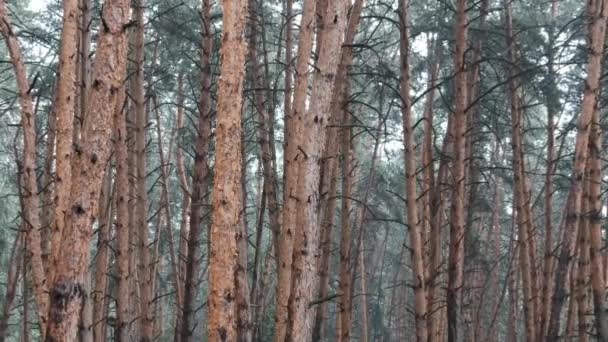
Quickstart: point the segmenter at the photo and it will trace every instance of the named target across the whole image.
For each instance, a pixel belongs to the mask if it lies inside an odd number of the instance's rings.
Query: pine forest
[[[0,0],[0,342],[160,342],[373,342],[511,342],[608,341],[608,155],[604,129],[608,129],[608,0]]]

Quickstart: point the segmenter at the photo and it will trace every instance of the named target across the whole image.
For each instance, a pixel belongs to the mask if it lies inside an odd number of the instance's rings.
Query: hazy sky
[[[29,6],[31,10],[40,10],[44,8],[45,7],[49,0],[30,0],[30,6]]]

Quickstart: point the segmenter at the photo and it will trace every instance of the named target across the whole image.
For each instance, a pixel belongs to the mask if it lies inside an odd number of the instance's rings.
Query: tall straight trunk
[[[88,245],[90,241],[92,224],[96,220],[99,196],[104,170],[110,154],[109,141],[112,130],[111,118],[119,95],[119,90],[125,77],[127,41],[125,31],[125,26],[128,20],[129,4],[126,0],[106,1],[101,16],[104,24],[99,32],[95,64],[92,74],[92,86],[86,112],[87,120],[83,128],[83,137],[81,145],[81,152],[74,155],[74,169],[79,171],[73,174],[69,209],[66,216],[66,225],[61,246],[62,256],[59,260],[51,289],[51,302],[48,338],[57,341],[71,341],[75,338],[80,308],[84,297],[88,295],[83,289],[88,267]]]
[[[199,265],[201,257],[201,218],[203,214],[201,210],[208,199],[210,176],[208,161],[208,155],[211,132],[211,68],[210,64],[213,47],[211,21],[211,2],[207,0],[202,0],[202,7],[203,19],[201,25],[202,38],[200,52],[200,63],[203,68],[200,75],[200,90],[198,107],[199,117],[197,128],[198,135],[196,140],[195,153],[196,153],[193,172],[190,206],[189,233],[187,243],[187,260],[185,274],[183,312],[181,334],[181,342],[193,341],[196,324],[195,318],[196,300],[198,288]],[[240,142],[240,132],[237,136]],[[235,193],[240,199],[240,193]],[[239,171],[239,182],[241,176]]]
[[[185,286],[187,255],[187,246],[189,231],[189,218],[191,198],[190,195],[190,188],[187,179],[183,157],[182,146],[177,146],[175,159],[177,175],[182,193],[180,220],[179,240],[177,258],[177,271],[178,273],[176,287],[176,291],[181,293],[176,300],[175,307],[174,341],[179,342],[181,338],[181,328],[183,309],[183,302]],[[183,74],[181,71],[177,78],[176,111],[176,131],[181,132],[183,129],[184,103]]]
[[[491,313],[495,318],[498,314],[502,298],[498,298],[500,269],[499,267],[501,238],[500,234],[501,230],[501,222],[500,222],[503,203],[502,180],[499,175],[494,178],[491,221],[491,227],[488,233],[488,239],[489,243],[486,249],[486,255],[491,257],[495,264],[489,276],[489,289],[488,294],[492,297],[490,298],[491,308]],[[495,162],[501,161],[501,143],[496,136],[493,157]],[[485,334],[490,341],[497,341],[498,335],[493,322],[491,322],[489,331]],[[496,319],[492,318],[493,321]]]
[[[93,309],[92,321],[93,327],[93,340],[97,342],[101,342],[106,340],[106,302],[107,294],[109,255],[108,251],[110,238],[110,231],[111,213],[112,203],[111,205],[112,193],[111,170],[109,167],[105,172],[104,182],[101,189],[101,193],[99,203],[99,208],[97,252],[95,263],[94,292],[92,293]]]
[[[343,114],[341,134],[342,163],[341,168],[342,187],[341,200],[340,225],[339,276],[339,289],[337,325],[337,332],[336,336],[338,341],[350,341],[352,309],[351,293],[352,289],[351,278],[351,265],[350,261],[351,257],[352,230],[350,217],[352,204],[351,203],[353,175],[353,163],[352,140],[350,113],[348,112],[347,103],[343,103],[343,107],[341,111]]]
[[[22,307],[23,305],[22,314],[22,319],[21,342],[29,342],[29,306],[29,300],[28,279],[27,275],[28,275],[27,259],[28,258],[24,257],[22,267]],[[26,250],[28,242],[26,238],[25,246]]]
[[[546,336],[550,309],[552,285],[552,268],[554,263],[553,252],[553,222],[552,218],[553,210],[552,198],[553,194],[553,175],[555,167],[555,125],[554,118],[558,113],[560,104],[559,99],[554,61],[555,57],[556,21],[557,11],[556,0],[552,0],[551,13],[552,21],[549,30],[549,44],[547,49],[548,67],[548,82],[545,96],[546,100],[547,114],[547,150],[544,192],[544,235],[545,239],[544,244],[544,256],[542,284],[542,299],[541,308],[539,313],[541,318],[540,332],[538,334],[538,340],[542,340]]]
[[[403,125],[404,143],[406,212],[411,255],[414,298],[414,311],[416,335],[416,341],[421,342],[427,341],[427,311],[428,305],[426,296],[424,254],[423,248],[424,242],[422,231],[423,225],[418,216],[416,173],[416,155],[414,139],[414,130],[412,122],[410,87],[409,45],[408,28],[408,0],[399,1],[400,32],[400,56],[401,66],[400,83],[401,109]]]
[[[428,91],[425,101],[423,117],[423,121],[422,166],[423,180],[421,185],[423,210],[422,209],[423,225],[424,229],[429,231],[428,261],[426,265],[427,305],[428,316],[427,321],[427,334],[432,338],[434,338],[438,320],[437,317],[440,310],[436,309],[436,296],[441,256],[441,227],[437,227],[434,223],[433,216],[433,194],[437,189],[435,177],[435,173],[433,155],[433,139],[434,105],[439,68],[439,62],[441,58],[441,46],[438,41],[433,40],[428,43],[429,50],[432,54],[429,64],[428,77]]]
[[[319,223],[321,231],[321,256],[318,268],[319,285],[318,298],[327,298],[329,290],[329,264],[331,253],[331,239],[336,202],[338,161],[337,157],[339,144],[339,129],[341,118],[348,94],[346,92],[348,82],[347,75],[352,63],[352,47],[363,7],[363,0],[356,0],[351,8],[347,27],[338,68],[333,86],[329,122],[331,127],[327,127],[327,143],[324,148],[321,174],[320,191],[321,197]],[[317,309],[313,331],[313,340],[321,339],[324,334],[324,330],[327,319],[327,309],[328,301],[322,301]]]
[[[131,276],[130,280],[129,307],[130,315],[133,319],[132,323],[128,326],[130,336],[138,334],[139,318],[140,314],[139,299],[139,283],[137,271],[138,249],[138,227],[136,226],[137,204],[137,174],[136,151],[136,119],[133,108],[133,101],[129,101],[126,108],[127,136],[126,140],[128,153],[127,160],[129,180],[128,213],[129,241],[129,254],[130,258],[129,263],[129,268]],[[129,60],[127,75],[134,75],[133,63]],[[132,29],[129,33],[129,45],[132,45],[135,35],[131,33]],[[130,89],[126,89],[127,94]]]
[[[586,66],[587,74],[580,114],[578,120],[573,164],[571,178],[573,182],[570,189],[572,200],[568,202],[564,211],[568,213],[564,219],[564,233],[561,250],[558,257],[554,279],[554,288],[547,340],[555,340],[559,334],[560,318],[561,310],[568,293],[565,286],[568,281],[567,271],[571,260],[575,252],[576,233],[581,214],[581,210],[584,172],[587,159],[589,136],[593,113],[597,106],[598,89],[606,27],[606,18],[608,14],[608,0],[588,0],[586,8],[586,14],[589,21],[588,32],[588,62]]]
[[[7,334],[8,325],[13,307],[13,302],[16,294],[16,290],[19,278],[21,272],[21,268],[24,264],[23,252],[25,235],[21,233],[18,233],[11,249],[10,257],[8,261],[8,265],[5,294],[3,300],[3,306],[0,318],[0,342],[4,342]]]
[[[566,314],[566,323],[564,333],[564,337],[566,341],[574,342],[576,341],[575,330],[577,315],[577,307],[578,303],[574,294],[576,291],[576,275],[578,272],[578,263],[572,263],[571,266],[569,280],[569,290],[572,295],[569,296],[568,303],[568,308]]]
[[[489,0],[482,0],[479,5],[479,23],[476,28],[477,34],[472,34],[470,40],[471,56],[467,62],[467,115],[465,134],[465,201],[464,205],[465,225],[465,238],[464,245],[470,248],[465,255],[464,265],[467,276],[464,280],[463,299],[463,310],[464,336],[465,340],[477,340],[482,324],[477,318],[476,310],[481,304],[483,298],[482,262],[479,257],[479,240],[481,224],[476,224],[476,221],[481,223],[482,219],[476,216],[479,214],[478,206],[480,169],[476,162],[479,146],[481,121],[479,113],[479,107],[478,99],[480,94],[481,80],[481,65],[484,61],[482,55],[483,42],[485,39],[486,21],[489,9]]]
[[[528,221],[530,220],[526,181],[522,135],[522,110],[520,106],[520,98],[518,92],[518,85],[514,68],[517,64],[516,48],[513,36],[511,12],[511,7],[510,3],[505,2],[505,20],[506,40],[510,65],[509,70],[509,82],[508,82],[511,119],[513,158],[514,198],[516,206],[516,211],[520,259],[519,260],[522,274],[524,303],[533,303],[535,299],[532,270],[535,266],[534,259],[530,258],[529,250],[533,248],[530,243],[532,233],[529,229]],[[526,338],[531,339],[535,338],[537,328],[535,322],[537,312],[534,304],[524,306],[524,310],[526,330]]]
[[[590,188],[588,196],[590,201],[589,210],[589,233],[591,272],[591,281],[595,320],[595,328],[602,341],[608,341],[608,318],[606,314],[604,301],[606,294],[606,290],[604,272],[602,263],[601,244],[602,239],[601,224],[602,211],[601,194],[602,167],[600,158],[602,147],[601,127],[600,125],[599,110],[596,109],[593,114],[592,125],[590,134],[588,163]]]
[[[41,250],[43,265],[45,271],[47,280],[49,278],[48,274],[50,269],[49,265],[51,257],[51,227],[53,218],[54,208],[53,204],[54,202],[54,179],[53,170],[55,147],[55,116],[53,111],[49,111],[47,118],[47,134],[45,152],[45,158],[42,179],[42,185],[44,189],[42,196],[41,231]]]
[[[90,74],[91,32],[90,28],[92,21],[92,0],[79,0],[80,17],[78,41],[79,43],[78,66],[76,71],[78,83],[77,95],[75,106],[75,115],[73,137],[73,141],[77,144],[80,138],[82,125],[85,119],[84,112],[88,99],[88,92],[90,88]]]
[[[258,342],[261,328],[262,318],[260,315],[261,309],[261,303],[264,299],[264,296],[261,292],[261,276],[263,264],[262,258],[263,254],[263,241],[262,241],[264,233],[264,213],[266,210],[266,197],[262,185],[258,190],[258,195],[259,199],[257,202],[258,213],[256,225],[255,246],[253,271],[252,278],[251,297],[250,301],[252,306],[252,340]]]
[[[436,320],[432,320],[433,326],[433,330],[429,332],[435,340],[442,341],[445,339],[447,324],[447,309],[445,305],[438,305],[445,299],[441,298],[435,299],[437,290],[438,289],[447,285],[444,257],[441,252],[443,241],[442,237],[446,216],[445,210],[448,200],[448,196],[455,183],[451,179],[453,178],[449,171],[450,165],[452,161],[451,154],[454,148],[454,123],[455,119],[453,115],[448,115],[448,119],[446,133],[443,140],[440,156],[441,156],[435,184],[435,191],[432,193],[431,224],[434,230],[432,234],[433,241],[431,243],[431,267],[434,273],[430,273],[430,278],[434,280],[431,289],[432,299],[432,303],[437,306],[431,315],[435,315]]]
[[[30,86],[20,46],[9,20],[5,0],[0,0],[0,30],[5,42],[15,74],[18,98],[21,116],[21,126],[23,133],[23,158],[20,166],[20,191],[22,203],[23,227],[26,232],[26,244],[31,267],[32,283],[38,314],[41,337],[45,338],[48,323],[49,307],[48,287],[43,263],[41,247],[40,222],[38,212],[39,204],[36,177],[36,138],[35,113],[29,91]]]
[[[319,233],[318,216],[320,195],[319,190],[320,172],[319,165],[326,139],[326,132],[331,104],[331,91],[338,67],[342,42],[342,37],[347,21],[347,1],[335,1],[328,4],[320,39],[321,45],[312,85],[311,104],[307,114],[302,118],[301,125],[302,134],[299,147],[300,169],[298,176],[297,198],[299,199],[294,238],[291,291],[289,301],[289,325],[287,341],[302,341],[311,340],[313,325],[317,307],[310,305],[317,293],[319,280],[316,273],[319,259]]]
[[[370,171],[367,177],[364,193],[359,206],[356,211],[355,217],[354,230],[359,229],[357,240],[357,249],[356,254],[358,258],[354,268],[359,267],[360,273],[360,311],[361,315],[360,324],[360,337],[362,341],[366,342],[369,336],[368,319],[367,292],[367,276],[365,264],[365,230],[364,225],[367,212],[367,205],[370,193],[374,183],[376,165],[381,138],[380,137],[382,130],[383,122],[383,118],[379,116],[378,124],[375,131],[376,139],[371,159]],[[372,270],[375,268],[372,266]]]
[[[320,244],[320,251],[321,255],[318,267],[319,287],[318,298],[327,298],[329,294],[330,262],[332,251],[332,235],[334,223],[337,197],[338,179],[338,165],[337,161],[338,155],[338,128],[333,128],[329,127],[327,133],[329,142],[326,146],[322,163],[323,173],[320,187],[325,199],[320,206],[322,211],[320,219],[320,227],[321,231]],[[314,341],[321,340],[326,334],[325,330],[328,319],[328,301],[324,301],[319,304],[316,314],[312,337]],[[331,112],[330,124],[337,126],[337,113]]]
[[[515,219],[516,215],[515,210],[511,216],[512,223],[511,228],[512,232],[508,250],[508,255],[513,255],[513,262],[506,279],[507,283],[510,303],[508,311],[506,342],[518,342],[517,329],[517,325],[519,306],[519,298],[517,285],[519,282],[520,275],[519,256],[519,244],[515,243],[514,237]]]
[[[222,44],[220,50],[221,64],[218,85],[215,173],[212,200],[212,222],[210,235],[209,288],[209,314],[208,337],[209,341],[237,341],[237,335],[235,313],[235,275],[238,255],[236,241],[238,227],[242,224],[243,206],[241,202],[241,116],[244,70],[247,45],[243,37],[247,11],[247,0],[224,0],[223,5],[223,23]]]
[[[291,113],[292,97],[292,66],[293,24],[293,0],[285,0],[284,3],[285,29],[285,58],[284,97],[284,114],[287,118],[289,113]]]
[[[576,300],[577,304],[578,320],[578,340],[581,342],[589,342],[588,325],[589,304],[590,266],[589,231],[589,226],[590,222],[588,214],[590,207],[590,187],[589,174],[588,169],[585,171],[584,192],[582,209],[585,214],[581,219],[579,224],[578,258],[577,273],[572,275],[575,285],[575,292],[571,296],[571,300]]]
[[[360,338],[361,342],[368,342],[369,330],[368,323],[369,319],[368,316],[367,293],[367,278],[365,262],[365,242],[363,238],[360,238],[358,242],[358,261],[360,276],[360,312],[361,316],[360,321]]]
[[[139,306],[140,310],[139,325],[139,337],[141,341],[147,342],[152,340],[154,315],[153,308],[151,301],[153,296],[152,289],[152,280],[150,272],[151,263],[149,247],[149,237],[147,211],[148,203],[146,181],[146,137],[147,117],[144,90],[144,0],[135,0],[134,9],[135,28],[132,32],[133,36],[132,54],[134,71],[131,84],[131,89],[135,121],[136,191],[135,224],[137,231],[137,248],[138,252],[137,263],[137,276],[139,280]]]
[[[116,252],[117,283],[116,298],[116,322],[114,335],[116,342],[127,342],[129,339],[129,301],[130,283],[132,275],[129,268],[130,258],[129,237],[130,235],[128,223],[129,219],[129,210],[128,205],[129,191],[129,187],[127,139],[127,132],[125,111],[123,107],[125,94],[123,89],[121,89],[119,95],[114,114],[114,135],[115,175],[115,186],[116,192],[115,196],[116,216],[115,220]]]
[[[458,341],[458,329],[460,305],[463,281],[464,245],[464,197],[465,193],[464,174],[466,115],[467,88],[465,65],[465,54],[467,42],[467,29],[466,0],[457,0],[456,5],[455,39],[456,39],[454,57],[454,110],[453,114],[454,122],[454,138],[453,150],[454,158],[452,170],[454,186],[452,192],[452,197],[450,217],[450,237],[448,269],[447,309],[448,331],[448,342],[454,342]]]
[[[296,226],[296,215],[299,195],[298,190],[298,174],[301,169],[298,149],[302,142],[302,132],[301,123],[305,115],[307,95],[309,60],[311,56],[315,21],[315,10],[316,0],[305,0],[303,4],[295,71],[295,78],[293,94],[293,100],[290,111],[285,113],[285,130],[283,196],[282,224],[280,229],[277,256],[277,291],[275,321],[275,329],[274,342],[284,342],[287,333],[288,317],[288,303],[290,296],[292,281],[292,265],[293,259],[294,237],[297,231]],[[288,9],[291,8],[291,0],[288,0]]]
[[[248,270],[248,234],[247,203],[248,196],[247,185],[247,143],[245,135],[245,129],[241,129],[241,144],[242,148],[241,157],[241,198],[242,204],[240,224],[237,228],[236,234],[237,258],[237,262],[235,272],[235,278],[237,331],[237,340],[240,342],[251,342],[252,337],[251,332],[251,322],[249,294],[249,285],[247,272]]]
[[[85,297],[83,301],[82,307],[80,311],[80,315],[78,325],[78,333],[77,333],[79,342],[92,342],[93,340],[92,322],[93,322],[93,304],[90,297]],[[83,289],[85,293],[91,293],[91,277],[89,271],[85,276],[85,280]]]
[[[71,184],[73,178],[71,173],[72,169],[73,133],[74,111],[77,83],[76,71],[78,54],[78,27],[79,11],[78,0],[63,1],[63,8],[61,42],[59,56],[58,76],[56,94],[54,98],[55,102],[51,108],[54,112],[56,129],[55,188],[55,196],[54,217],[51,230],[51,269],[49,273],[51,282],[60,257],[63,252],[60,248],[64,237],[63,233],[66,225],[66,216],[68,215]]]

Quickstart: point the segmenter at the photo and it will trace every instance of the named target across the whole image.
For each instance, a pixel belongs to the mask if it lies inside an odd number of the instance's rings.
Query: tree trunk
[[[580,115],[578,119],[573,166],[571,178],[573,182],[570,189],[572,200],[567,202],[565,210],[567,214],[564,220],[564,233],[561,250],[558,258],[554,280],[555,285],[552,300],[551,312],[547,337],[547,341],[554,341],[559,334],[560,316],[563,304],[568,295],[566,287],[568,280],[567,271],[575,251],[576,234],[581,212],[584,172],[587,159],[589,136],[593,113],[597,105],[597,98],[603,49],[606,29],[606,18],[608,14],[608,1],[602,0],[588,0],[586,8],[587,17],[589,21],[588,32],[588,52],[587,75]]]
[[[251,342],[252,337],[251,332],[251,318],[250,311],[248,275],[247,276],[248,264],[248,232],[247,207],[247,147],[245,133],[245,129],[241,129],[241,144],[242,148],[241,157],[241,189],[242,211],[241,224],[237,227],[236,236],[236,243],[238,256],[235,274],[237,330],[237,340],[240,342]]]
[[[101,15],[104,23],[98,37],[97,45],[96,62],[93,70],[91,94],[86,111],[87,120],[83,128],[83,139],[80,152],[74,155],[73,169],[79,171],[73,174],[69,209],[66,215],[66,225],[61,246],[62,256],[58,263],[51,289],[51,302],[49,326],[47,339],[55,341],[72,341],[76,335],[79,314],[83,299],[88,294],[84,292],[84,283],[88,265],[88,246],[90,239],[92,224],[96,218],[100,190],[105,167],[110,154],[109,141],[112,130],[111,117],[115,109],[116,102],[119,97],[119,90],[125,77],[127,40],[125,30],[129,12],[129,5],[127,0],[106,1]]]
[[[428,48],[432,55],[430,59],[428,73],[429,77],[428,86],[428,92],[426,96],[423,116],[424,120],[422,124],[424,133],[422,147],[422,168],[423,178],[421,191],[423,210],[422,209],[423,225],[423,229],[429,230],[429,243],[426,275],[427,301],[427,309],[428,313],[427,324],[427,333],[430,338],[434,338],[437,324],[437,314],[440,310],[436,310],[436,296],[441,255],[441,227],[434,226],[433,213],[433,194],[436,189],[434,170],[433,149],[433,132],[435,89],[437,82],[439,67],[439,61],[441,56],[440,43],[436,41],[433,41],[428,43]]]
[[[160,113],[158,109],[158,105],[156,101],[156,97],[152,97],[153,102],[156,122],[160,166],[161,180],[161,206],[159,216],[164,212],[166,225],[166,237],[168,241],[169,251],[169,260],[173,276],[175,292],[175,303],[182,303],[182,290],[179,279],[179,272],[178,265],[179,261],[176,257],[175,247],[173,235],[172,213],[171,208],[169,186],[169,175],[168,162],[163,148]],[[177,129],[173,129],[171,135],[169,143],[168,154],[171,155],[175,134]],[[162,306],[158,309],[162,311]],[[158,247],[159,242],[155,243]],[[160,239],[160,234],[157,238]]]
[[[221,62],[218,86],[215,174],[212,201],[213,208],[210,241],[209,305],[209,316],[208,335],[209,341],[237,341],[235,312],[235,275],[238,254],[236,243],[237,228],[242,224],[241,181],[241,114],[244,70],[247,45],[243,37],[248,3],[244,0],[224,0],[223,5],[223,23],[222,44],[220,50]]]
[[[575,293],[571,296],[571,300],[576,300],[577,304],[578,318],[578,342],[589,342],[588,327],[589,301],[590,269],[589,230],[589,218],[588,214],[590,209],[590,200],[589,196],[590,192],[589,169],[588,168],[585,172],[583,203],[582,208],[584,214],[579,223],[578,260],[578,265],[577,273],[572,275],[575,285]]]
[[[109,167],[105,172],[104,181],[101,189],[101,193],[99,203],[99,218],[97,252],[95,263],[94,293],[92,293],[93,309],[93,315],[92,319],[93,329],[93,340],[96,342],[102,342],[106,340],[106,309],[108,262],[109,262],[108,247],[110,239],[111,205],[112,196],[111,171]]]
[[[0,0],[0,30],[5,40],[15,74],[17,86],[18,99],[21,113],[21,125],[23,132],[23,158],[20,170],[20,177],[23,221],[26,234],[26,243],[31,265],[32,284],[38,311],[41,338],[45,338],[48,319],[49,301],[47,283],[42,257],[40,227],[40,221],[38,213],[39,204],[38,197],[38,189],[36,179],[36,141],[35,114],[29,90],[30,86],[28,82],[27,72],[24,63],[20,46],[11,26],[7,13],[6,5],[4,0]]]
[[[348,111],[347,103],[343,100],[341,111],[343,114],[341,134],[342,163],[341,168],[342,187],[341,200],[340,225],[341,225],[340,233],[339,270],[339,289],[337,321],[337,340],[346,342],[350,341],[352,309],[351,294],[352,289],[350,272],[351,246],[352,241],[351,236],[352,227],[350,222],[353,173],[352,139],[350,113]]]
[[[507,321],[507,331],[506,342],[518,342],[517,329],[517,314],[519,310],[519,298],[517,285],[519,281],[520,274],[519,257],[517,257],[522,253],[517,252],[520,247],[514,240],[515,233],[515,210],[511,216],[512,223],[511,228],[512,233],[509,245],[508,254],[513,256],[513,260],[512,265],[507,276],[507,283],[510,303]]]
[[[278,244],[278,238],[280,227],[280,223],[277,185],[276,178],[276,166],[274,160],[270,141],[274,139],[269,129],[273,124],[269,120],[269,116],[264,105],[264,98],[261,90],[262,86],[260,80],[261,75],[257,49],[258,23],[259,17],[256,10],[256,2],[253,0],[249,0],[249,10],[251,31],[250,35],[249,56],[251,64],[251,75],[254,91],[254,108],[258,115],[256,134],[260,148],[263,178],[263,191],[268,208],[268,213],[270,229],[273,234],[272,243],[275,244],[275,251]],[[264,211],[260,211],[261,218],[261,222],[263,222]],[[254,281],[252,288],[252,292],[257,286]],[[256,248],[261,248],[261,245],[256,245]]]
[[[357,0],[351,8],[339,64],[332,90],[332,97],[330,111],[330,125],[327,129],[327,143],[323,151],[322,169],[320,185],[320,211],[319,222],[321,230],[321,258],[317,273],[319,277],[319,289],[318,298],[327,298],[329,290],[329,263],[331,255],[331,239],[336,202],[338,161],[337,157],[339,144],[339,127],[341,119],[347,99],[347,75],[352,63],[352,46],[359,22],[363,6],[363,0]],[[327,318],[327,309],[328,301],[323,301],[317,310],[313,332],[313,340],[321,339],[324,335],[324,328]]]
[[[80,10],[78,42],[79,43],[78,66],[76,71],[78,84],[77,95],[75,102],[75,116],[73,134],[73,142],[78,143],[81,137],[81,129],[85,119],[84,112],[88,99],[88,92],[90,88],[90,69],[91,65],[90,61],[91,45],[91,27],[92,21],[91,14],[93,5],[91,0],[79,0],[79,10]]]
[[[448,269],[447,308],[448,332],[448,342],[454,342],[458,340],[458,330],[460,305],[463,281],[464,245],[464,180],[465,139],[466,119],[466,107],[467,91],[466,87],[465,54],[467,42],[467,29],[466,0],[456,0],[456,18],[455,31],[456,43],[454,55],[454,70],[455,74],[454,85],[454,110],[453,114],[454,122],[454,159],[453,164],[454,186],[452,193],[452,197],[450,221],[450,239]]]
[[[128,206],[129,188],[127,137],[126,117],[124,107],[124,89],[121,89],[114,113],[114,135],[115,173],[115,186],[116,192],[115,196],[116,214],[115,222],[116,242],[116,266],[118,278],[117,281],[115,338],[115,342],[125,342],[129,341],[129,325],[130,321],[129,312],[129,301],[130,283],[132,275],[129,266],[130,261],[129,232],[129,210]]]
[[[311,55],[313,42],[312,37],[315,24],[315,10],[316,0],[305,0],[303,4],[295,72],[295,81],[293,93],[293,102],[291,106],[291,111],[285,113],[285,129],[284,164],[282,225],[279,234],[279,239],[277,255],[277,297],[275,317],[275,329],[274,342],[284,342],[287,333],[288,317],[288,304],[292,282],[292,268],[294,241],[294,236],[296,232],[296,211],[300,196],[298,192],[298,175],[301,162],[298,158],[302,137],[301,123],[305,115],[307,95],[309,59]],[[291,0],[286,0],[288,12],[291,7]]]
[[[51,230],[51,268],[49,275],[52,281],[58,260],[63,252],[60,247],[64,238],[63,234],[66,224],[66,218],[69,206],[72,177],[73,135],[75,101],[77,88],[77,76],[76,78],[78,52],[79,0],[68,0],[63,2],[62,28],[56,94],[54,98],[55,102],[52,107],[55,118],[56,134],[55,183],[55,196],[54,217]]]
[[[519,260],[522,274],[524,302],[531,303],[535,302],[534,281],[532,270],[535,266],[534,260],[530,256],[530,251],[533,247],[530,242],[532,233],[529,229],[529,220],[531,220],[527,192],[522,135],[522,110],[520,106],[520,99],[518,93],[518,84],[516,78],[517,72],[513,69],[517,64],[517,60],[513,35],[510,3],[505,2],[505,24],[509,63],[513,67],[509,67],[509,96],[511,115],[513,159],[514,196],[516,207],[516,212],[518,231],[518,238],[520,258]],[[524,310],[526,330],[526,338],[533,339],[536,335],[536,327],[535,322],[537,312],[534,304],[524,306]]]
[[[608,341],[608,317],[606,317],[605,304],[606,289],[604,273],[602,262],[601,245],[602,238],[601,225],[602,210],[601,195],[601,189],[602,169],[601,160],[602,142],[599,110],[596,109],[593,114],[592,125],[590,134],[588,163],[590,182],[590,190],[588,195],[590,200],[589,213],[589,233],[591,272],[591,281],[594,309],[596,331],[602,341]]]
[[[560,105],[559,98],[554,61],[555,57],[556,21],[557,12],[556,1],[553,0],[551,8],[552,24],[549,28],[549,45],[547,49],[548,67],[548,83],[545,96],[547,111],[547,154],[544,190],[544,233],[545,237],[544,246],[544,254],[542,290],[542,299],[541,308],[539,313],[541,318],[540,332],[538,332],[538,340],[544,339],[547,333],[549,315],[550,311],[554,257],[553,243],[552,239],[553,231],[553,222],[552,218],[553,210],[552,200],[553,192],[553,174],[555,170],[555,126],[554,117],[558,114]]]
[[[329,119],[328,115],[331,105],[331,92],[333,83],[338,67],[342,42],[342,36],[347,22],[346,13],[347,1],[336,1],[329,4],[324,19],[321,41],[320,53],[312,84],[311,105],[306,116],[302,117],[301,126],[302,138],[298,147],[301,161],[298,179],[297,198],[299,199],[294,238],[291,291],[289,301],[289,318],[288,341],[306,341],[312,338],[313,323],[317,307],[309,305],[317,293],[319,281],[316,272],[318,265],[319,234],[318,217],[320,169],[319,168],[322,150],[326,140],[326,128]]]
[[[28,277],[27,259],[28,258],[24,257],[22,267],[22,307],[23,305],[22,314],[22,321],[21,342],[29,342],[29,335],[30,331],[29,324],[29,304]],[[28,242],[26,237],[25,246],[26,251]]]
[[[486,255],[491,256],[494,261],[494,266],[489,277],[489,288],[490,302],[492,306],[491,312],[492,317],[496,317],[499,311],[502,298],[496,297],[499,289],[499,284],[500,268],[497,266],[500,264],[501,226],[501,213],[503,209],[503,203],[502,180],[500,176],[497,176],[493,179],[494,183],[494,190],[492,203],[491,226],[489,233],[489,242]],[[489,341],[498,341],[498,334],[494,326],[495,318],[492,318],[489,331],[485,333]],[[494,161],[498,162],[502,160],[501,149],[501,144],[497,136],[493,154]]]
[[[53,111],[49,111],[47,119],[47,134],[44,167],[42,178],[42,185],[44,189],[42,197],[41,230],[41,249],[43,268],[46,273],[46,278],[49,279],[50,264],[51,258],[51,231],[54,209],[54,179],[53,170],[55,147],[55,116]]]
[[[137,231],[137,239],[136,243],[138,252],[137,263],[137,276],[139,280],[139,306],[140,310],[139,325],[139,338],[144,342],[153,340],[153,329],[154,313],[151,301],[153,296],[152,289],[153,280],[150,273],[151,263],[149,245],[148,214],[147,216],[148,202],[146,179],[147,172],[146,163],[146,138],[147,116],[145,103],[144,84],[144,0],[135,0],[133,9],[135,22],[135,27],[132,32],[133,36],[132,54],[134,71],[132,76],[131,89],[135,122],[136,188],[135,224]]]
[[[399,2],[400,32],[400,49],[401,73],[400,83],[401,109],[403,124],[404,143],[406,211],[412,267],[414,299],[414,311],[416,335],[416,341],[421,342],[427,341],[427,309],[428,305],[426,296],[424,256],[423,247],[425,243],[422,232],[423,227],[418,215],[416,176],[416,155],[414,139],[414,130],[411,117],[410,78],[408,25],[408,0],[403,0]]]
[[[21,273],[21,268],[24,264],[23,252],[24,244],[24,234],[19,233],[15,238],[8,263],[6,286],[5,296],[4,296],[2,312],[0,318],[0,342],[4,342],[6,337],[8,325],[13,307],[13,302],[16,294],[16,290],[19,278],[19,274]]]
[[[189,217],[191,200],[190,191],[186,175],[183,157],[182,149],[179,145],[176,149],[176,164],[177,174],[182,192],[181,214],[179,237],[179,245],[177,266],[178,274],[176,288],[176,292],[182,292],[176,301],[175,316],[175,325],[174,342],[180,342],[182,329],[183,301],[185,288],[186,268],[188,251],[189,221]],[[183,73],[179,73],[177,83],[177,92],[176,129],[180,133],[183,129],[184,103]]]
[[[203,20],[201,26],[202,37],[200,53],[200,63],[203,67],[200,77],[200,94],[198,107],[199,117],[195,150],[196,155],[194,163],[190,207],[189,233],[187,243],[187,260],[185,274],[183,312],[181,334],[181,342],[188,342],[193,341],[196,324],[194,315],[195,313],[201,250],[201,218],[203,214],[200,210],[208,200],[210,173],[208,162],[208,155],[211,132],[211,68],[210,63],[213,46],[211,26],[211,1],[203,0],[202,5]],[[241,193],[235,193],[240,199]],[[237,136],[240,142],[240,132]],[[230,229],[236,229],[235,225]],[[238,176],[240,181],[240,171]]]

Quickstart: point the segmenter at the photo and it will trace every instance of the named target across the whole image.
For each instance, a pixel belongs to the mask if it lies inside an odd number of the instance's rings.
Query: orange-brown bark
[[[236,240],[237,229],[241,225],[243,206],[241,195],[241,117],[244,70],[247,45],[244,36],[247,2],[243,0],[223,0],[223,23],[222,44],[220,50],[221,63],[218,89],[215,172],[212,200],[213,211],[210,238],[209,293],[209,313],[208,336],[209,341],[237,341],[235,296],[236,296],[235,276],[238,254]]]
[[[92,74],[91,98],[87,105],[86,115],[90,120],[85,121],[80,151],[73,156],[73,177],[70,192],[70,208],[67,213],[66,224],[61,245],[62,255],[58,260],[55,276],[51,284],[51,300],[48,338],[57,341],[72,341],[76,335],[79,314],[83,298],[88,294],[83,292],[88,265],[88,246],[91,236],[92,224],[97,218],[98,203],[103,174],[110,154],[109,143],[112,130],[112,117],[126,70],[126,53],[127,43],[125,29],[129,13],[129,3],[125,0],[107,0],[101,15],[104,23],[99,32],[97,44],[96,62]]]
[[[15,74],[18,98],[21,115],[21,125],[23,132],[23,154],[20,172],[20,190],[22,203],[22,212],[25,232],[27,232],[26,243],[31,265],[32,285],[36,302],[41,335],[44,339],[48,322],[49,303],[47,281],[42,256],[41,246],[40,223],[38,212],[39,205],[38,196],[38,187],[36,181],[36,137],[35,114],[29,90],[28,78],[20,46],[9,20],[5,0],[0,0],[0,31],[5,40],[6,45]]]
[[[589,21],[587,49],[588,53],[587,74],[581,107],[577,125],[577,131],[572,172],[572,183],[569,195],[572,199],[567,202],[565,209],[566,215],[564,219],[564,233],[561,250],[558,257],[554,279],[554,289],[548,331],[547,340],[555,340],[559,334],[560,318],[562,306],[568,295],[566,287],[568,283],[568,270],[571,260],[575,253],[576,233],[581,215],[583,191],[583,182],[585,166],[587,161],[589,137],[593,113],[597,105],[598,90],[606,27],[606,19],[608,15],[608,0],[588,0],[586,7],[586,14]]]

